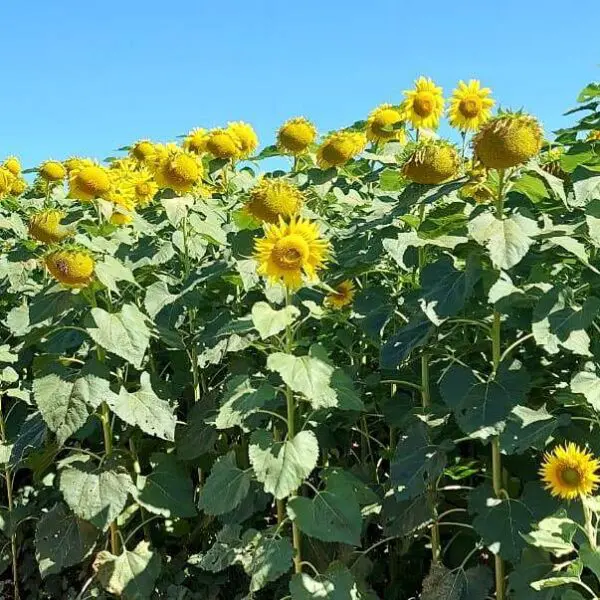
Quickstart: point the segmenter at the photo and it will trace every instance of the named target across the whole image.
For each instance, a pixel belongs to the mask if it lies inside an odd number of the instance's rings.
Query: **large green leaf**
[[[136,501],[150,512],[168,517],[194,517],[197,513],[194,503],[194,486],[186,469],[180,464],[172,454],[154,453],[150,459],[152,467],[151,473],[145,476],[138,476],[137,483],[138,491]]]
[[[297,307],[290,305],[278,310],[274,309],[267,303],[262,301],[254,304],[251,311],[253,324],[258,331],[261,339],[266,339],[281,332],[294,322],[295,319],[301,314]]]
[[[316,436],[310,431],[301,431],[293,439],[282,442],[275,442],[271,433],[260,429],[252,434],[249,450],[249,457],[257,478],[264,486],[265,491],[272,494],[279,500],[292,494],[315,467],[318,459],[319,448]]]
[[[208,414],[212,412],[210,405],[204,402],[200,402],[194,404],[187,416],[187,423],[183,424],[177,424],[176,433],[176,447],[177,455],[180,460],[193,460],[213,450],[215,444],[218,438],[218,432],[213,425],[208,423]]]
[[[418,318],[411,321],[391,336],[383,345],[380,352],[380,360],[381,368],[386,369],[396,369],[402,362],[408,358],[413,350],[423,346],[427,343],[435,329],[434,325],[426,318]]]
[[[114,257],[108,255],[103,258],[103,260],[95,264],[94,272],[98,279],[102,283],[110,290],[115,293],[119,292],[117,283],[123,281],[137,285],[135,278],[131,270]]]
[[[140,368],[150,339],[150,332],[146,324],[146,318],[135,305],[126,303],[118,313],[110,313],[100,308],[92,308],[91,313],[96,326],[87,329],[88,333],[96,343],[108,351],[117,355],[133,364],[136,368]]]
[[[77,462],[71,464],[60,472],[59,487],[67,504],[77,516],[91,523],[101,530],[107,530],[109,526],[119,515],[125,507],[129,493],[134,491],[134,486],[130,476],[126,471],[107,468],[98,468],[90,462]]]
[[[249,470],[244,471],[237,467],[234,453],[229,453],[218,460],[214,465],[210,474],[202,488],[198,503],[199,508],[209,514],[220,515],[232,511],[245,499],[249,492],[252,476]]]
[[[107,551],[99,552],[94,562],[94,568],[96,572],[98,581],[107,592],[123,598],[125,600],[149,600],[154,590],[155,583],[160,573],[161,567],[161,560],[159,554],[151,551],[147,541],[141,541],[133,551],[126,550],[121,554],[116,556]]]
[[[287,512],[290,517],[306,535],[328,542],[337,542],[360,546],[360,537],[362,526],[362,519],[359,505],[356,496],[351,488],[345,485],[338,485],[336,481],[329,480],[326,489],[316,492],[313,498],[298,496],[289,499],[287,503]]]
[[[128,392],[125,388],[121,388],[119,395],[109,398],[107,402],[111,409],[125,422],[138,427],[146,433],[173,442],[174,437],[176,418],[171,407],[168,402],[158,397],[153,390],[150,381],[150,374],[143,372],[140,378],[140,388],[134,392]]]
[[[552,573],[554,569],[554,565],[549,554],[536,548],[530,547],[525,547],[519,561],[516,562],[514,570],[510,573],[508,588],[510,594],[510,598],[516,600],[566,600],[566,598],[558,596],[556,590],[550,589],[540,591],[536,591],[531,587],[531,583],[546,577]]]
[[[383,247],[399,266],[406,271],[410,269],[405,263],[405,255],[407,250],[411,247],[420,248],[428,245],[446,249],[453,249],[459,244],[468,242],[467,237],[444,235],[434,238],[420,238],[417,232],[404,232],[397,234],[397,239],[384,239],[382,242]]]
[[[58,573],[64,569],[82,561],[91,554],[98,536],[98,531],[93,525],[78,518],[62,504],[57,504],[49,512],[42,514],[36,528],[35,539],[36,558],[43,578]]]
[[[596,369],[594,363],[588,362],[585,366],[585,370],[575,374],[570,383],[571,390],[575,393],[582,394],[595,411],[600,412],[600,378],[596,373]]]
[[[264,588],[269,582],[274,581],[291,569],[294,552],[290,540],[285,537],[266,536],[257,532],[251,532],[244,536],[245,548],[240,560],[245,571],[251,578],[250,585],[250,593],[255,592]],[[247,538],[252,538],[247,544]]]
[[[363,597],[358,593],[357,587],[352,574],[347,567],[340,563],[332,563],[328,568],[326,572],[322,574],[312,575],[307,573],[295,574],[290,581],[289,588],[292,600],[349,600],[347,599],[359,600]]]

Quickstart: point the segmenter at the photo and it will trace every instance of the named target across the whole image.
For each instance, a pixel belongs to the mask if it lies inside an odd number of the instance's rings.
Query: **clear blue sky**
[[[321,132],[343,126],[366,116],[372,107],[383,102],[399,103],[402,91],[420,74],[430,76],[449,93],[459,79],[480,78],[504,107],[523,108],[539,116],[548,131],[568,123],[561,114],[575,103],[576,94],[587,82],[600,79],[599,0],[580,0],[570,3],[554,0],[407,1],[397,0],[256,0],[252,1],[218,0],[20,0],[0,3],[0,155],[18,153],[29,167],[48,157],[61,159],[73,153],[103,158],[117,148],[143,136],[165,142],[195,126],[211,127],[242,119],[255,125],[263,146],[272,142],[275,130],[284,119],[301,113],[315,121]]]

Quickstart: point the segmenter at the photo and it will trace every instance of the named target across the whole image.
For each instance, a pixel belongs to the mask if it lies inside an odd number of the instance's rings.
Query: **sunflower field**
[[[580,94],[568,128],[548,133],[532,114],[499,110],[491,91],[478,81],[460,82],[448,99],[432,80],[421,76],[396,104],[382,104],[363,120],[321,136],[312,122],[300,116],[281,124],[273,145],[261,145],[251,124],[236,121],[211,130],[194,129],[173,144],[140,139],[103,161],[71,156],[26,169],[17,156],[0,156],[0,597],[9,600],[161,599],[170,600],[587,600],[600,597],[600,494],[600,218],[600,84],[589,84]],[[443,120],[455,139],[443,140],[437,131]]]

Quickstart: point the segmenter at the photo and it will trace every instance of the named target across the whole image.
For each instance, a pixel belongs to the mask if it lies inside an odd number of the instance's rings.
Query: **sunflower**
[[[468,84],[461,80],[454,91],[450,101],[449,116],[450,125],[464,132],[478,130],[482,124],[489,120],[491,113],[491,109],[495,103],[493,99],[488,97],[492,91],[488,88],[481,88],[479,80],[470,80]]]
[[[273,179],[268,179],[264,178],[251,190],[249,200],[246,205],[246,210],[256,218],[262,221],[270,223],[278,223],[279,217],[288,218],[298,213],[303,203],[303,195],[297,187],[281,178]]]
[[[240,158],[248,158],[255,151],[259,144],[258,138],[252,126],[244,122],[234,122],[228,123],[227,129],[232,135],[238,139],[241,147]]]
[[[72,171],[69,180],[69,197],[78,199],[84,201],[89,201],[109,195],[112,183],[111,176],[106,168],[97,165],[87,166],[80,169]]]
[[[367,119],[366,134],[368,140],[377,142],[382,141],[398,140],[402,143],[406,143],[406,134],[404,128],[396,129],[389,129],[393,126],[402,123],[401,113],[390,104],[382,104],[373,110]]]
[[[5,168],[13,175],[16,177],[20,175],[21,171],[21,166],[20,162],[17,157],[13,156],[9,156],[2,165]]]
[[[223,129],[217,128],[208,132],[206,142],[206,150],[211,154],[217,158],[226,159],[235,159],[240,157],[242,153],[241,140],[228,129]]]
[[[586,136],[586,141],[591,141],[600,140],[600,130],[593,130],[595,131],[590,131],[587,137]]]
[[[503,169],[513,167],[523,163],[539,153],[543,139],[542,130],[537,120],[531,116],[519,113],[503,113],[484,124],[473,140],[474,151],[477,158],[488,168]]]
[[[340,309],[352,303],[355,295],[355,288],[354,283],[350,280],[344,280],[335,287],[335,291],[327,295],[325,299],[325,304],[336,309]]]
[[[67,171],[65,167],[61,162],[53,160],[47,160],[41,164],[38,170],[40,177],[49,183],[61,181],[67,176]]]
[[[15,177],[13,181],[12,185],[10,189],[10,193],[14,196],[19,196],[23,194],[27,189],[28,185],[26,180],[20,177]]]
[[[277,146],[282,152],[294,155],[298,155],[307,151],[310,146],[316,140],[317,131],[314,125],[304,117],[297,117],[287,120],[279,129],[277,135]]]
[[[37,213],[32,216],[29,221],[28,232],[33,239],[46,244],[50,244],[60,242],[71,234],[71,230],[62,225],[61,221],[64,216],[62,211],[54,209],[48,209]]]
[[[255,241],[255,252],[254,256],[258,263],[258,273],[273,281],[280,281],[289,289],[296,289],[301,287],[304,275],[310,280],[317,280],[317,271],[323,268],[328,257],[330,249],[329,242],[321,238],[318,226],[314,223],[299,217],[292,217],[289,223],[284,222],[281,217],[278,225],[265,225],[265,237]]]
[[[145,139],[137,141],[133,145],[129,150],[129,154],[134,158],[140,162],[145,163],[149,161],[153,160],[155,152],[155,146],[150,140]]]
[[[201,160],[197,155],[177,147],[176,149],[169,149],[165,156],[161,157],[155,169],[154,175],[156,182],[161,189],[169,188],[178,193],[186,193],[191,191],[194,186],[201,182],[201,178],[203,174],[203,166]]]
[[[147,168],[143,168],[130,174],[125,183],[126,187],[130,193],[136,205],[140,207],[144,207],[150,204],[153,200],[159,188],[151,172]]]
[[[15,178],[9,170],[4,167],[0,167],[0,198],[6,195],[10,192]]]
[[[359,154],[364,148],[367,142],[365,134],[361,132],[342,130],[331,134],[322,142],[317,151],[317,162],[319,166],[324,169],[342,165]]]
[[[550,148],[541,154],[540,159],[540,165],[543,170],[559,178],[564,179],[568,178],[568,174],[563,170],[560,162],[565,150],[564,146],[556,146]]]
[[[545,485],[546,489],[550,490],[551,494],[566,500],[571,500],[581,497],[590,496],[598,486],[600,479],[596,472],[600,467],[600,462],[588,451],[571,442],[561,446],[555,447],[552,452],[545,453],[544,460],[540,470],[540,475]]]
[[[438,139],[439,140],[428,140],[420,142],[411,153],[404,164],[402,172],[406,178],[413,182],[421,184],[439,184],[457,176],[459,171],[460,159],[455,147],[447,141]]]
[[[79,170],[85,167],[93,166],[96,164],[91,159],[73,156],[63,161],[63,165],[68,173],[69,177],[73,171]]]
[[[415,89],[404,91],[405,99],[402,103],[401,108],[401,112],[403,120],[410,121],[413,126],[418,129],[425,128],[437,128],[444,109],[444,105],[443,92],[441,87],[436,86],[430,78],[420,77],[415,83]]]
[[[109,170],[114,171],[120,171],[124,173],[130,173],[138,169],[139,163],[135,160],[129,157],[119,158],[111,161],[109,166]]]
[[[202,128],[195,128],[188,133],[184,140],[183,144],[183,148],[187,150],[196,154],[203,154],[206,150],[207,131]]]
[[[50,273],[60,282],[71,287],[85,287],[92,281],[94,273],[95,261],[91,254],[87,250],[76,248],[53,251],[46,255],[44,262]]]

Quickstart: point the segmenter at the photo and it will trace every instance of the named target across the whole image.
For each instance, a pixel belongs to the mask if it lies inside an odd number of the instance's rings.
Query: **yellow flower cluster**
[[[27,183],[22,176],[22,169],[21,164],[17,157],[13,156],[8,156],[0,166],[0,199],[9,196],[17,197],[23,194],[27,188]]]

